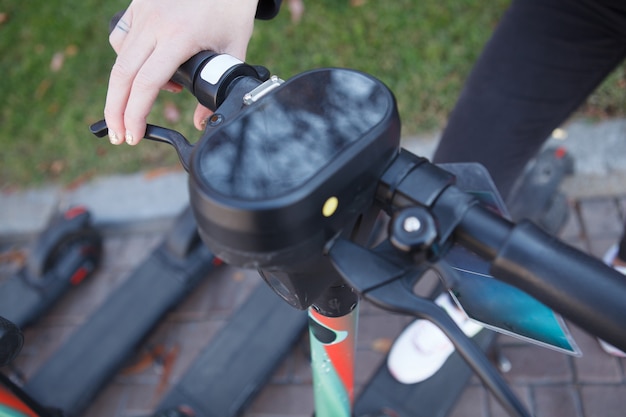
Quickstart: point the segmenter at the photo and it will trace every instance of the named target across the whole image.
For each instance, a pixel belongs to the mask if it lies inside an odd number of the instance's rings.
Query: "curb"
[[[173,218],[185,208],[188,202],[187,174],[183,171],[152,176],[142,173],[127,175],[116,175],[96,179],[71,190],[64,189],[58,186],[53,186],[11,193],[0,193],[0,207],[3,213],[0,219],[0,243],[29,240],[46,226],[49,219],[57,212],[63,211],[72,206],[79,205],[85,206],[91,213],[93,226],[105,232],[141,230],[159,230],[168,228]]]

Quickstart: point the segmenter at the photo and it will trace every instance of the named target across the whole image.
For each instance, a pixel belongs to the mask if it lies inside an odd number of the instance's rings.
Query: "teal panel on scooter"
[[[550,348],[576,356],[580,356],[581,352],[571,335],[564,321],[561,316],[531,296],[516,288],[493,278],[487,271],[488,265],[470,252],[461,247],[454,247],[446,256],[446,260],[456,273],[455,281],[450,291],[456,302],[472,320],[476,321],[488,328]]]

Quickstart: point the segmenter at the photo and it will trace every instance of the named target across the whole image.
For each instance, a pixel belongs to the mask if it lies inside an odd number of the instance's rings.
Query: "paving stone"
[[[365,385],[375,373],[379,367],[383,364],[386,357],[383,353],[370,350],[358,350],[356,355],[357,363],[355,371],[355,385],[359,387]]]
[[[579,202],[579,207],[581,219],[584,224],[584,230],[589,238],[602,237],[619,237],[623,229],[619,211],[616,201],[612,198],[599,198],[595,199],[587,199]]]
[[[310,417],[314,409],[314,401],[310,385],[299,385],[289,384],[287,385],[270,385],[264,389],[250,407],[248,411],[244,413],[244,417],[259,417],[263,416],[288,417]]]
[[[128,393],[127,387],[114,384],[110,384],[103,388],[103,389],[96,397],[90,406],[85,411],[83,415],[91,417],[121,417],[125,415],[125,406]]]
[[[609,238],[599,238],[589,239],[588,244],[589,250],[585,252],[590,254],[599,259],[603,259],[608,250],[619,241],[619,237],[613,237]]]
[[[520,401],[527,411],[533,413],[534,407],[530,394],[530,386],[513,384],[511,386],[513,392]],[[510,417],[510,415],[495,397],[495,396],[489,393],[488,397],[488,408],[490,412],[490,417]]]
[[[532,387],[532,395],[536,409],[535,417],[548,417],[557,416],[580,417],[584,417],[581,407],[581,402],[577,390],[569,384],[565,385]]]
[[[466,388],[450,413],[449,417],[488,417],[487,391],[481,385],[473,385]]]
[[[581,383],[621,383],[624,379],[622,370],[618,359],[605,353],[601,348],[597,339],[586,332],[574,326],[570,326],[571,331],[573,336],[584,355],[579,358],[572,358],[572,362],[575,368],[576,380]]]
[[[623,417],[626,409],[626,386],[621,385],[586,385],[581,387],[581,394],[584,412],[585,417]]]
[[[127,384],[124,388],[125,393],[123,413],[124,416],[149,416],[156,408],[162,395],[167,387],[167,385],[161,386],[159,380],[156,384]]]
[[[530,344],[525,345],[511,345],[502,347],[502,353],[511,361],[512,367],[511,371],[505,374],[506,380],[512,383],[543,384],[564,382],[573,378],[573,373],[566,356],[562,353],[545,348]]]
[[[392,341],[397,337],[405,326],[406,321],[406,317],[379,310],[378,314],[372,314],[368,316],[361,317],[359,323],[357,345],[363,349],[370,349],[378,343],[385,340]]]
[[[617,200],[620,213],[622,219],[626,219],[626,197],[620,196],[619,196],[615,198]]]
[[[308,344],[308,338],[302,337],[301,341],[298,342],[291,352],[282,362],[273,375],[270,382],[272,384],[280,385],[289,384],[311,384],[312,380],[309,355],[309,351],[305,344]]]
[[[584,353],[583,358],[574,358],[506,336],[498,336],[497,343],[513,365],[513,369],[504,376],[525,403],[530,405],[536,417],[569,416],[582,417],[623,415],[626,404],[626,379],[624,372],[626,361],[607,356],[599,347],[595,338],[574,326],[569,327]],[[105,256],[102,269],[93,278],[65,295],[48,316],[26,330],[26,346],[15,364],[27,375],[31,375],[77,326],[107,297],[158,244],[164,236],[164,232],[111,234],[105,237]],[[216,272],[210,272],[205,281],[155,329],[139,351],[160,342],[169,348],[176,346],[179,353],[166,385],[171,386],[192,363],[195,356],[227,322],[229,316],[245,299],[256,285],[265,285],[255,271],[241,271],[234,268],[225,267]],[[312,386],[308,355],[308,338],[305,334],[276,371],[271,381],[260,393],[243,417],[310,417],[313,409]],[[599,256],[620,236],[626,197],[612,196],[604,198],[584,198],[577,202],[581,214],[576,209],[561,235],[568,243]],[[156,401],[157,388],[161,380],[158,367],[153,366],[141,373],[129,376],[116,375],[81,417],[135,417],[149,411]],[[365,301],[361,303],[356,373],[355,377],[357,393],[384,359],[384,350],[413,318],[388,313]],[[502,409],[474,376],[452,412],[451,417],[496,417],[504,414]]]
[[[560,232],[560,238],[569,240],[581,238],[582,232],[581,220],[579,215],[577,202],[569,202],[569,213],[568,218],[565,224]]]

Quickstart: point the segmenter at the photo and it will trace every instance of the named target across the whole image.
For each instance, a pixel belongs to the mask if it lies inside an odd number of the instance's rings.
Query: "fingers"
[[[164,90],[173,93],[178,93],[182,91],[183,90],[183,86],[174,82],[170,81],[169,81],[161,88]]]
[[[193,118],[194,125],[198,130],[202,130],[206,127],[207,119],[214,113],[211,110],[199,104],[198,104],[195,110]]]
[[[137,144],[145,134],[146,120],[161,88],[175,92],[181,91],[181,86],[169,81],[179,65],[201,50],[211,50],[228,53],[244,61],[248,41],[252,33],[257,0],[189,0],[182,2],[175,0],[132,0],[121,18],[111,24],[109,40],[118,56],[110,74],[104,113],[112,144],[120,144],[125,141],[132,145]],[[211,113],[206,109],[199,108],[194,116],[194,125],[202,130],[203,123]]]
[[[122,43],[120,51],[111,71],[108,87],[104,113],[109,131],[109,135],[111,143],[116,144],[122,144],[126,135],[126,130],[124,118],[134,81],[141,68],[150,55],[153,51],[149,48],[141,45],[135,46],[141,40],[133,40],[128,33],[129,39],[125,39]],[[113,32],[120,32],[118,29]],[[128,52],[133,50],[133,54]]]
[[[109,42],[116,53],[119,53],[123,43],[130,31],[133,14],[132,7],[123,12],[118,12],[111,20],[109,30]]]
[[[132,10],[130,8],[120,16],[116,15],[111,21],[109,40],[112,47],[118,56],[114,65],[111,71],[105,104],[104,114],[109,132],[110,142],[115,145],[123,144],[125,131],[124,122],[124,112],[134,77],[141,64],[150,51],[146,51],[143,56],[136,56],[136,62],[129,61],[126,56],[120,56],[120,52],[122,51],[125,44],[129,47],[127,41],[130,37],[130,31],[132,20]]]
[[[146,121],[152,107],[162,86],[167,85],[170,77],[175,72],[178,67],[178,63],[181,59],[171,56],[172,46],[162,45],[147,58],[136,74],[132,84],[130,92],[124,113],[125,141],[130,145],[136,145],[144,136],[146,128]]]
[[[130,13],[130,9],[118,22],[111,33],[110,38],[111,44],[118,54],[116,61],[111,71],[105,105],[105,115],[111,143],[118,145],[124,142],[130,145],[136,145],[145,134],[146,120],[161,87],[173,92],[181,91],[182,87],[169,81],[169,76],[175,72],[178,62],[185,59],[176,56],[171,52],[176,50],[176,45],[162,42],[155,48],[156,43],[152,38],[142,35],[140,29],[134,34],[128,21]]]

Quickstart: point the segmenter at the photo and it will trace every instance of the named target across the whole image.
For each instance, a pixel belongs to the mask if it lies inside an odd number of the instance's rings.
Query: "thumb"
[[[206,126],[207,120],[214,112],[200,104],[198,104],[195,110],[193,118],[194,126],[199,130],[203,130]]]

